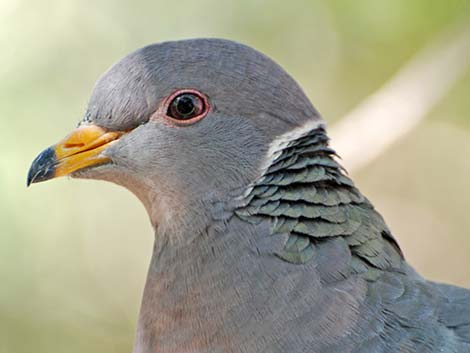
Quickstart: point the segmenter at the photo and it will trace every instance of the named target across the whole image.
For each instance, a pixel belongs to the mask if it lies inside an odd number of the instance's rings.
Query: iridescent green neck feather
[[[398,270],[402,262],[402,254],[382,218],[367,199],[359,192],[336,159],[335,151],[328,146],[328,138],[324,129],[319,127],[286,144],[273,160],[262,177],[257,181],[242,206],[235,212],[238,216],[250,222],[271,221],[273,233],[285,233],[289,235],[283,251],[276,254],[282,259],[291,263],[302,264],[307,262],[315,256],[317,247],[333,239],[347,243],[351,255],[349,268],[351,272],[367,272],[374,268],[384,270]]]

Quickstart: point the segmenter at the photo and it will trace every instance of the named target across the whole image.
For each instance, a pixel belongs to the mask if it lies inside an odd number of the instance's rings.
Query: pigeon
[[[398,353],[470,353],[470,290],[426,280],[409,265],[391,231],[369,200],[356,188],[329,142],[325,122],[295,80],[270,58],[250,47],[224,39],[190,39],[153,44],[134,51],[110,68],[96,83],[83,118],[76,129],[60,142],[44,150],[32,163],[27,178],[27,185],[65,175],[109,181],[125,187],[137,196],[144,205],[155,232],[153,252],[144,292],[134,345],[134,353],[252,353]]]

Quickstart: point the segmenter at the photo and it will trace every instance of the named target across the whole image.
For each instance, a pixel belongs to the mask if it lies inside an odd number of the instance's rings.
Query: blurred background
[[[468,0],[402,0],[386,1],[295,0],[280,2],[249,0],[223,2],[219,0],[189,1],[46,1],[0,0],[0,196],[0,353],[45,352],[131,352],[137,316],[152,245],[153,234],[144,209],[132,194],[112,184],[64,178],[25,189],[26,173],[33,158],[44,148],[66,135],[80,120],[93,85],[100,74],[129,51],[153,42],[192,37],[224,37],[249,44],[271,56],[298,80],[331,127],[388,81],[410,60],[443,33],[470,22]],[[379,156],[352,173],[357,184],[384,216],[412,265],[427,278],[470,287],[470,76],[468,66],[413,130],[382,151]]]

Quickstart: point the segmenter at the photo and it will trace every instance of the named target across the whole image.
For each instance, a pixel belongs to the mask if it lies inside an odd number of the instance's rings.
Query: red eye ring
[[[164,117],[173,123],[179,125],[190,125],[200,120],[206,116],[210,110],[209,102],[207,96],[196,90],[192,89],[183,89],[176,91],[166,98],[165,102],[163,105]]]

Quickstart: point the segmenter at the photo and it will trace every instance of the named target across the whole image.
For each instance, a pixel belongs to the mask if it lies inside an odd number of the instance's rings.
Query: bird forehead
[[[231,41],[219,39],[193,39],[187,40],[152,44],[132,52],[112,66],[98,81],[95,92],[98,96],[105,96],[116,93],[116,91],[134,91],[138,88],[148,89],[152,87],[158,86],[160,91],[172,87],[185,87],[192,86],[215,90],[223,90],[229,88],[235,89],[234,84],[255,90],[261,86],[270,86],[276,85],[281,76],[285,76],[282,69],[265,55],[247,46]]]

